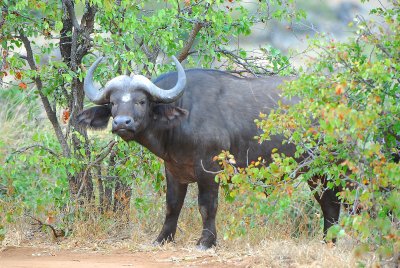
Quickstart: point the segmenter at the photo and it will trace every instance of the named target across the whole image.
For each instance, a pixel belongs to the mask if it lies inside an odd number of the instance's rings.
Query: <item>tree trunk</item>
[[[82,62],[83,57],[87,54],[91,47],[89,35],[93,32],[94,23],[94,19],[96,12],[96,7],[91,5],[87,0],[85,10],[80,25],[77,20],[74,9],[74,2],[71,0],[62,0],[63,16],[62,20],[63,27],[60,33],[60,49],[63,60],[71,70],[77,73]],[[66,96],[69,101],[69,109],[71,112],[69,123],[65,136],[71,138],[71,156],[77,159],[90,159],[90,151],[86,129],[83,128],[76,124],[75,116],[83,109],[84,97],[83,82],[76,77],[74,77],[71,84],[71,93]],[[93,198],[93,185],[91,172],[84,172],[85,166],[74,174],[69,176],[69,187],[72,200],[76,199],[81,191],[88,202]],[[85,154],[81,153],[81,148],[84,148]],[[72,135],[69,134],[72,129]]]

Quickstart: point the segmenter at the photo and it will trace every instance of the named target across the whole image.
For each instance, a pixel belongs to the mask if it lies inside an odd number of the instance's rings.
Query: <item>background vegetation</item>
[[[168,62],[168,56],[176,55],[187,67],[213,67],[230,71],[242,76],[283,75],[296,74],[299,78],[284,87],[286,96],[301,96],[303,101],[294,107],[282,107],[270,115],[260,115],[256,122],[265,133],[258,140],[265,142],[271,134],[282,133],[297,146],[299,154],[307,152],[309,156],[302,164],[278,152],[274,153],[274,163],[266,166],[261,159],[243,170],[236,168],[228,151],[217,157],[224,169],[217,177],[221,182],[228,203],[222,199],[218,226],[223,230],[225,240],[246,234],[249,241],[261,241],[263,237],[303,239],[307,237],[322,237],[320,212],[304,182],[315,173],[326,176],[330,182],[329,187],[339,186],[344,187],[340,197],[347,205],[339,224],[332,229],[329,235],[354,239],[357,246],[355,253],[362,263],[394,264],[399,261],[399,139],[400,135],[399,72],[400,41],[399,36],[399,5],[396,0],[372,11],[374,22],[357,17],[354,35],[347,42],[339,42],[321,34],[310,41],[308,66],[296,69],[291,64],[291,58],[267,44],[252,52],[240,43],[240,38],[250,34],[254,25],[270,25],[280,20],[290,25],[305,18],[305,12],[297,8],[295,1],[255,1],[250,5],[245,1],[6,1],[2,2],[1,31],[1,76],[3,88],[0,92],[1,111],[0,166],[0,233],[3,237],[19,223],[31,221],[45,230],[53,230],[54,237],[103,237],[125,237],[127,232],[149,240],[147,234],[154,235],[163,216],[164,180],[162,163],[143,148],[135,144],[127,144],[107,133],[93,134],[76,126],[74,118],[84,105],[82,85],[87,66],[99,55],[109,55],[109,61],[101,66],[96,78],[101,84],[119,73],[139,73],[154,77],[173,68]],[[189,212],[183,212],[180,230],[187,233],[190,228],[201,226],[194,194],[185,202]],[[294,180],[294,174],[305,165],[310,167],[306,173]]]

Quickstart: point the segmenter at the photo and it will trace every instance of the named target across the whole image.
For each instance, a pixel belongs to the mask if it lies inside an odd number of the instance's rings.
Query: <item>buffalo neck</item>
[[[169,134],[169,130],[146,129],[146,130],[142,132],[135,137],[135,141],[145,147],[158,157],[166,161],[168,161],[169,157],[166,146],[168,140]]]

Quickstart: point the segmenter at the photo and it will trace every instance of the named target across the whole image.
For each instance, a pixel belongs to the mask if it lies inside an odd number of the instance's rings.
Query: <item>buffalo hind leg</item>
[[[202,218],[203,224],[203,228],[200,240],[198,240],[197,245],[200,249],[204,250],[216,245],[216,240],[217,238],[215,221],[216,217],[218,202],[218,195],[219,185],[213,181],[207,181],[206,183],[198,182],[198,186],[199,192],[198,198],[199,210]]]
[[[176,231],[177,223],[181,209],[183,205],[187,190],[188,184],[182,184],[175,180],[172,174],[166,169],[167,186],[166,201],[166,215],[163,227],[158,237],[154,242],[154,244],[164,244],[162,243],[173,241]]]
[[[324,240],[326,240],[327,230],[332,226],[338,223],[340,211],[341,204],[339,199],[336,195],[338,191],[331,189],[326,189],[321,193],[315,193],[314,196],[320,205],[323,213],[324,221],[324,229],[323,227],[324,235]],[[314,190],[316,185],[312,183],[309,183],[311,189]],[[335,243],[337,239],[333,239],[332,242]]]

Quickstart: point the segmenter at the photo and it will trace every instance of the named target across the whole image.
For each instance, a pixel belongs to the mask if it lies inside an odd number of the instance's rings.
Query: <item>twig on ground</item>
[[[40,220],[30,215],[24,214],[28,217],[29,217],[37,223],[31,223],[31,225],[38,225],[40,230],[43,226],[49,227],[52,231],[53,237],[56,238],[60,237],[64,237],[65,235],[64,231],[55,229],[51,224],[44,223]]]

